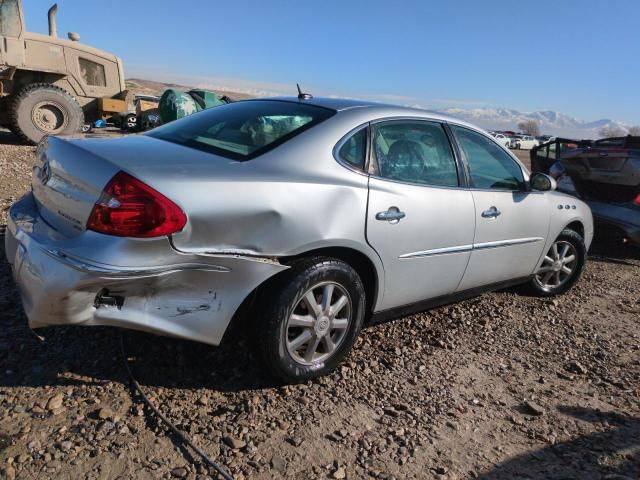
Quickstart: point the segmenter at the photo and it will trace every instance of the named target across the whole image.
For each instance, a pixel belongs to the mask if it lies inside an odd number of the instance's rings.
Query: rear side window
[[[497,143],[481,134],[466,128],[456,126],[452,127],[468,162],[473,187],[485,189],[495,189],[518,190],[524,189],[524,179],[522,169]]]
[[[350,166],[363,171],[364,170],[366,150],[367,134],[367,128],[362,128],[343,143],[338,152],[338,155],[340,159]]]
[[[203,151],[242,161],[254,158],[285,142],[302,132],[333,116],[337,112],[326,108],[294,102],[269,100],[251,100],[233,103],[209,109],[170,123],[148,133],[149,136]]]

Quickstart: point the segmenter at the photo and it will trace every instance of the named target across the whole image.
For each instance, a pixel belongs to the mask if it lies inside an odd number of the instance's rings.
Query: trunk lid
[[[163,193],[163,187],[177,179],[223,176],[221,169],[232,161],[143,135],[132,135],[127,137],[109,138],[67,138],[49,137],[38,147],[32,177],[32,189],[41,217],[56,230],[68,237],[77,236],[86,230],[87,221],[94,206],[105,186],[113,176],[122,170]]]
[[[49,137],[38,146],[32,177],[32,190],[40,215],[48,224],[61,233],[69,237],[75,236],[85,231],[88,217],[105,184],[118,170],[116,166],[92,155],[70,142],[59,138]]]

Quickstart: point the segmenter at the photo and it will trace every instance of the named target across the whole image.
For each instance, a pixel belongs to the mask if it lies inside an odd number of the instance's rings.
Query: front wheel
[[[529,286],[538,296],[552,296],[566,292],[576,283],[580,276],[586,259],[586,249],[583,238],[576,232],[565,228],[550,247]]]
[[[365,293],[361,279],[351,266],[339,260],[321,257],[298,261],[281,277],[263,288],[260,303],[264,313],[255,328],[255,343],[266,365],[274,375],[288,382],[299,382],[322,376],[336,367],[351,349],[361,329],[365,311]]]

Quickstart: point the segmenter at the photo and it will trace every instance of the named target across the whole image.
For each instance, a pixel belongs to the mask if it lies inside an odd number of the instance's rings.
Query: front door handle
[[[484,218],[494,218],[498,217],[501,213],[495,206],[493,206],[489,208],[489,209],[482,212],[481,215]]]
[[[384,221],[388,221],[393,224],[397,223],[407,215],[396,207],[390,207],[387,211],[379,212],[375,215],[376,220]]]

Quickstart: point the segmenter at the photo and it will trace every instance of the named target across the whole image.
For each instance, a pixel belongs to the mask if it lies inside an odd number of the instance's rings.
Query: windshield
[[[18,0],[0,0],[0,35],[6,36],[17,37],[21,34],[21,22],[18,5]]]
[[[209,109],[158,128],[148,133],[149,136],[236,160],[246,160],[257,157],[283,143],[304,131],[334,115],[336,111],[320,107],[294,102],[270,100],[247,100]]]

